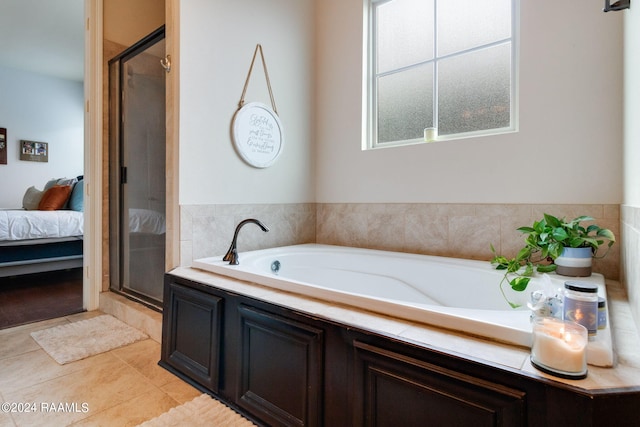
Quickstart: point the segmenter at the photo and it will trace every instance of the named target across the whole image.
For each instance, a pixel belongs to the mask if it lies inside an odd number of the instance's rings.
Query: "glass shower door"
[[[166,146],[165,129],[165,72],[160,62],[165,56],[164,31],[155,37],[148,37],[121,57],[119,64],[120,129],[118,147],[114,154],[119,164],[115,171],[119,178],[119,194],[113,197],[119,205],[117,211],[112,209],[112,217],[117,215],[118,231],[116,238],[118,242],[117,271],[111,268],[112,275],[118,275],[118,290],[147,301],[158,303],[162,301],[163,277],[165,270],[165,183]]]

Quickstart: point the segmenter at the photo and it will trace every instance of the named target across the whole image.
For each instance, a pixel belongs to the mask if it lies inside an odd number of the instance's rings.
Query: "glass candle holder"
[[[574,379],[581,379],[587,377],[586,348],[588,341],[588,330],[583,326],[574,322],[548,317],[537,317],[532,320],[533,330],[533,342],[531,350],[531,361],[532,365],[543,372],[563,378]]]
[[[424,142],[432,142],[436,140],[437,138],[437,128],[433,127],[429,127],[431,128],[425,128],[424,131]]]

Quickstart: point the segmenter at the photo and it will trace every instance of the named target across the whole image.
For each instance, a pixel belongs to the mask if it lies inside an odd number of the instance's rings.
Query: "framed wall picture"
[[[48,143],[42,142],[30,141],[24,140],[20,140],[20,160],[43,162],[48,162]]]
[[[7,132],[6,128],[0,128],[0,164],[7,164]]]

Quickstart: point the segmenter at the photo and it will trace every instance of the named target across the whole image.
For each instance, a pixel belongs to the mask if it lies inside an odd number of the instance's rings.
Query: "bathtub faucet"
[[[248,223],[253,223],[259,226],[264,232],[268,232],[269,228],[267,227],[257,219],[245,219],[238,224],[235,230],[234,236],[229,249],[223,258],[223,261],[228,261],[230,265],[239,265],[237,247],[237,240],[239,232],[242,227]]]

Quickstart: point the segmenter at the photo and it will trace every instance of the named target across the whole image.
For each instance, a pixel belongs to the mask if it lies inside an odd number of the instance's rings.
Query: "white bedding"
[[[0,241],[14,241],[34,239],[73,237],[72,236],[83,236],[83,212],[68,210],[42,211],[36,210],[0,210]],[[165,219],[162,213],[144,209],[129,209],[129,222],[130,232],[135,233],[160,234],[165,233]]]
[[[165,218],[162,213],[152,210],[131,208],[129,211],[129,231],[132,233],[159,234],[158,235],[165,233]]]
[[[83,236],[83,213],[78,211],[66,210],[47,211],[29,210],[0,210],[0,241],[11,241],[32,239],[55,238],[75,236]]]

